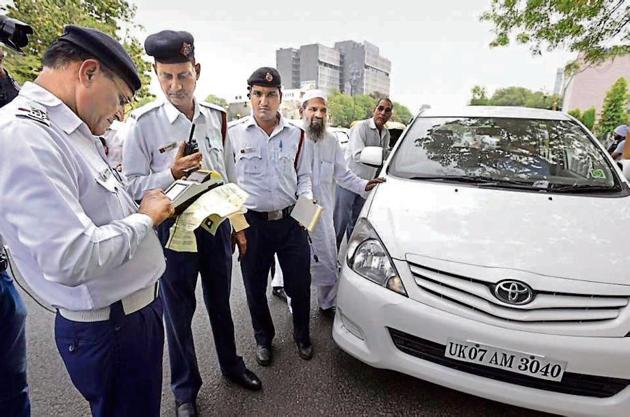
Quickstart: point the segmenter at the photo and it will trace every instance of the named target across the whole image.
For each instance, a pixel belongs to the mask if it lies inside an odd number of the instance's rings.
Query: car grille
[[[630,380],[565,372],[561,381],[549,381],[477,364],[463,362],[444,356],[445,349],[444,345],[423,339],[392,328],[388,328],[390,335],[395,346],[401,351],[409,355],[460,371],[495,380],[527,387],[560,393],[591,397],[604,398],[610,397],[618,393],[630,384]]]
[[[493,293],[493,284],[473,278],[465,277],[415,264],[409,263],[410,270],[417,285],[428,293],[450,302],[455,303],[500,319],[518,322],[531,323],[558,322],[568,323],[575,322],[590,322],[615,319],[628,304],[629,300],[628,296],[609,296],[590,294],[575,294],[541,291],[534,289],[535,297],[530,303],[523,305],[512,305],[504,303],[495,297]]]

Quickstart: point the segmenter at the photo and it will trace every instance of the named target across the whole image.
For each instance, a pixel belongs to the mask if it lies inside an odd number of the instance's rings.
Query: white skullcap
[[[629,129],[627,125],[620,125],[615,128],[614,133],[619,136],[626,137]]]
[[[327,95],[322,90],[316,89],[312,89],[314,90],[310,90],[306,91],[304,95],[302,96],[301,103],[303,105],[309,100],[316,98],[320,98],[327,102]]]

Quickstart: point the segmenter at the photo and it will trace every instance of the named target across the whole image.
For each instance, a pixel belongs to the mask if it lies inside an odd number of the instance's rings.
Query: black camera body
[[[33,30],[31,26],[15,19],[0,15],[0,41],[4,44],[17,52],[22,53],[22,48],[28,44],[28,35],[33,34]]]

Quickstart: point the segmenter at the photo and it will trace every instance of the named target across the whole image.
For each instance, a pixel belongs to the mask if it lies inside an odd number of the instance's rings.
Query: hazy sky
[[[541,57],[532,57],[528,49],[522,45],[491,49],[488,45],[492,39],[491,24],[479,21],[480,14],[490,6],[490,0],[385,1],[325,0],[307,2],[281,0],[265,1],[235,0],[231,1],[153,0],[130,0],[138,6],[136,22],[145,27],[145,33],[138,35],[143,42],[147,35],[164,29],[187,30],[195,36],[196,56],[203,67],[197,92],[201,99],[209,92],[232,101],[234,96],[245,92],[247,78],[254,69],[261,66],[275,66],[275,50],[281,47],[298,47],[303,44],[320,43],[332,47],[335,41],[347,40],[368,41],[378,46],[382,55],[391,60],[391,97],[409,107],[413,113],[425,102],[434,106],[465,105],[475,84],[486,86],[489,90],[512,85],[552,91],[556,70],[573,57],[564,51],[546,53]],[[157,93],[159,88],[154,79],[152,91]]]

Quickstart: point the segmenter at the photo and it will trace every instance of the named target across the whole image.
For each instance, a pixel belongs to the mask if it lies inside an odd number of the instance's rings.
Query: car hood
[[[475,186],[403,179],[388,177],[387,182],[379,186],[372,197],[368,218],[394,259],[404,260],[415,255],[442,260],[485,267],[524,271],[542,275],[596,282],[630,285],[630,252],[627,243],[630,238],[630,197],[613,198],[529,192],[501,189],[479,188]]]

